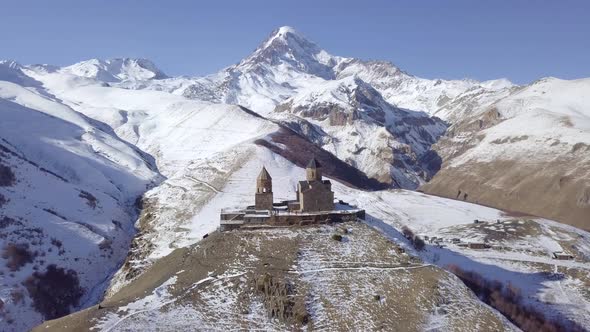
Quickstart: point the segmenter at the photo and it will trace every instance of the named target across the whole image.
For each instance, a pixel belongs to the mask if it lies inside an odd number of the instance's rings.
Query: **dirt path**
[[[200,180],[188,175],[185,175],[184,177],[196,183],[201,184],[212,190],[213,192],[217,193],[221,193],[222,191],[216,188],[212,185],[205,181]]]

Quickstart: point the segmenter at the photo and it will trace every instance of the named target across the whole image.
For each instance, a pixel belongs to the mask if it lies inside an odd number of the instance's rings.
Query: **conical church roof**
[[[258,179],[263,180],[271,180],[272,178],[264,166],[263,167],[261,171],[258,176]]]
[[[313,158],[312,158],[309,163],[308,162],[307,168],[319,168],[323,166],[316,160],[318,159]]]

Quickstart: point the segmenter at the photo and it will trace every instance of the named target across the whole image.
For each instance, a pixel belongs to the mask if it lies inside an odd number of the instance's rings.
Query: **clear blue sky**
[[[66,65],[90,58],[131,57],[144,57],[152,60],[169,75],[202,75],[211,73],[237,62],[252,51],[274,28],[284,25],[292,26],[332,54],[370,59],[389,60],[409,73],[428,78],[474,78],[479,80],[506,77],[518,83],[526,83],[544,76],[553,76],[570,79],[590,76],[590,1],[371,1],[365,0],[343,1],[299,0],[287,1],[221,1],[53,1],[3,0],[0,4],[0,59],[13,59],[25,64],[40,63]]]

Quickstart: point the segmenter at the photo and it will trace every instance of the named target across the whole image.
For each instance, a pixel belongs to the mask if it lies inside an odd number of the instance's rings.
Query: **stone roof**
[[[299,187],[302,193],[310,189],[310,184],[314,182],[312,182],[305,180],[303,181],[299,181]],[[328,180],[322,180],[321,183],[324,184],[330,184],[330,181]]]
[[[308,162],[307,168],[319,168],[323,166],[314,158],[312,158],[309,163]]]
[[[271,180],[272,178],[268,172],[265,167],[263,167],[259,175],[258,174],[258,179],[263,180]]]

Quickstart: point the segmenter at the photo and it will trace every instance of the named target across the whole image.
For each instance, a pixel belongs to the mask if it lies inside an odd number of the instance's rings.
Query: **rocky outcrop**
[[[330,82],[294,96],[276,107],[274,112],[271,116],[345,162],[381,182],[388,183],[395,187],[414,189],[423,182],[429,180],[438,168],[436,152],[430,151],[430,147],[445,132],[446,124],[438,118],[432,118],[423,113],[400,109],[386,102],[378,91],[360,79],[354,78],[346,78],[341,80]]]

